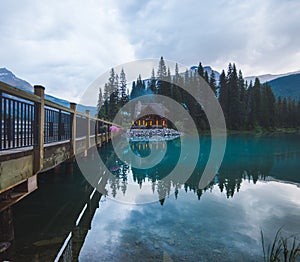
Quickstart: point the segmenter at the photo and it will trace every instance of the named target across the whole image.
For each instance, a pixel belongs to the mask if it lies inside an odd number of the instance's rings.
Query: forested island
[[[189,113],[192,117],[199,131],[205,131],[209,130],[209,125],[205,114],[201,106],[191,95],[182,88],[183,85],[188,89],[192,85],[197,85],[201,76],[208,83],[222,107],[228,130],[237,131],[271,132],[274,131],[299,130],[300,124],[300,100],[289,97],[275,97],[271,87],[268,83],[261,83],[257,77],[254,82],[245,81],[241,70],[237,70],[235,63],[229,63],[226,73],[223,69],[218,80],[212,69],[210,74],[205,70],[200,62],[198,67],[194,70],[187,70],[183,73],[179,72],[178,65],[175,66],[175,74],[172,75],[169,67],[167,67],[163,57],[161,57],[158,66],[157,71],[153,68],[150,78],[143,80],[141,75],[138,76],[137,80],[132,82],[130,93],[128,87],[124,70],[122,69],[119,76],[112,67],[109,78],[103,89],[99,88],[98,109],[98,117],[109,120],[113,120],[119,109],[121,108],[129,101],[144,95],[155,94],[166,96],[180,103]]]

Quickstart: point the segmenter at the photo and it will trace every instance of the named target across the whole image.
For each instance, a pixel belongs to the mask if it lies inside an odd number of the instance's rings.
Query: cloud
[[[188,65],[196,64],[201,60],[205,64],[209,64],[219,70],[227,66],[230,61],[238,63],[247,74],[257,74],[267,72],[280,72],[299,69],[299,62],[300,40],[298,34],[300,25],[297,21],[299,17],[300,1],[246,1],[209,1],[205,2],[199,1],[171,1],[163,2],[155,0],[150,2],[134,13],[123,15],[124,22],[127,26],[127,30],[134,28],[135,33],[130,35],[131,44],[135,45],[137,57],[158,57],[162,55],[169,59],[178,61]]]
[[[1,44],[0,55],[1,66],[6,67],[33,84],[42,84],[46,86],[46,92],[61,97],[78,101],[81,94],[98,76],[112,67],[135,59],[158,58],[162,55],[167,59],[177,61],[188,66],[198,64],[200,60],[218,70],[225,68],[229,62],[236,62],[246,76],[265,73],[278,73],[299,70],[300,52],[300,24],[298,20],[300,16],[300,2],[296,0],[281,1],[277,0],[253,1],[222,0],[218,1],[161,1],[155,0],[147,1],[129,0],[125,2],[120,0],[110,1],[99,0],[76,1],[52,1],[46,4],[36,0],[19,1],[14,0],[1,2],[0,33]]]
[[[117,11],[106,1],[90,1],[74,5],[73,1],[55,1],[48,5],[35,1],[20,2],[17,6],[14,1],[11,6],[4,6],[10,13],[10,17],[1,17],[0,26],[1,33],[0,40],[2,47],[0,51],[1,64],[33,84],[45,84],[48,93],[67,98],[79,96],[92,81],[103,71],[112,66],[135,59],[134,50],[127,40],[127,35],[123,32]]]

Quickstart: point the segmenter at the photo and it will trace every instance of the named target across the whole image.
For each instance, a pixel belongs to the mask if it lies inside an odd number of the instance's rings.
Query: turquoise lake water
[[[158,165],[147,169],[133,168],[133,163],[124,163],[117,157],[111,145],[101,148],[100,157],[113,175],[104,180],[101,173],[91,174],[101,185],[98,189],[107,196],[98,196],[94,209],[89,205],[90,212],[85,225],[75,231],[76,218],[80,213],[92,190],[75,166],[73,175],[68,174],[64,168],[59,175],[47,174],[40,176],[39,187],[37,191],[14,207],[15,242],[10,257],[25,261],[42,261],[54,259],[69,232],[73,232],[72,240],[73,259],[83,261],[263,261],[260,230],[263,230],[267,244],[272,240],[277,230],[282,227],[282,235],[300,234],[300,135],[285,134],[264,136],[234,135],[228,137],[226,151],[223,162],[216,175],[208,186],[203,189],[197,188],[210,151],[210,138],[205,136],[200,138],[201,148],[196,169],[187,181],[163,180],[176,165],[180,154],[180,138],[166,143],[144,142],[130,144],[133,153],[145,158],[152,150],[167,151]],[[179,164],[188,169],[189,157]],[[86,160],[87,167],[98,158],[92,157]],[[189,138],[188,143],[194,144],[194,138]],[[140,204],[131,204],[135,201]]]

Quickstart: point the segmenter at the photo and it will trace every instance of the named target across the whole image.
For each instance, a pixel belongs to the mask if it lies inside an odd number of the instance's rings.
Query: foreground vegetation
[[[287,237],[282,235],[281,232],[281,227],[276,233],[273,242],[267,246],[266,247],[264,236],[262,230],[261,232],[261,236],[262,246],[263,250],[264,262],[277,262],[281,261],[288,262],[292,262],[296,261],[297,257],[300,257],[300,244],[299,239],[298,241],[295,235],[294,235]]]

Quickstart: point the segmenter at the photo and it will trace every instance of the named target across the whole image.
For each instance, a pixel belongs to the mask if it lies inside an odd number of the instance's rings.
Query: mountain
[[[208,76],[210,76],[212,71],[214,72],[216,81],[217,81],[218,84],[219,80],[220,74],[219,72],[214,70],[209,66],[204,66],[203,68],[204,72],[207,72],[208,74]],[[194,72],[192,73],[197,73],[198,71],[198,66],[192,66],[190,69],[190,71]]]
[[[27,92],[33,92],[33,87],[27,82],[17,77],[10,71],[5,68],[0,68],[0,81],[5,83],[23,90]]]
[[[297,100],[300,98],[300,73],[296,74],[292,74],[285,76],[277,78],[268,82],[268,83],[271,87],[276,97],[281,96],[282,98],[291,96],[290,97]]]
[[[249,76],[245,77],[245,82],[246,80],[249,84],[251,80],[254,83],[256,77],[259,78],[260,82],[263,83],[282,77],[291,75],[300,73],[300,71],[294,71],[296,72],[291,72],[283,74],[267,74],[256,76]]]
[[[268,74],[257,76],[249,76],[244,78],[248,83],[249,84],[251,80],[254,82],[256,77],[258,77],[259,78],[261,83],[263,83],[268,82],[272,88],[273,91],[276,97],[281,96],[282,98],[286,97],[286,98],[290,96],[292,99],[296,99],[296,100],[300,99],[300,71],[294,71],[296,72],[291,72],[283,74],[278,74],[276,75],[272,74]],[[207,71],[209,77],[213,69],[217,82],[218,83],[219,78],[220,74],[209,66],[205,66],[203,71]],[[198,67],[199,66],[193,66],[190,69],[193,73],[197,73]]]
[[[33,93],[33,87],[31,84],[24,80],[17,77],[10,71],[5,68],[0,68],[0,81],[30,93]],[[45,99],[49,100],[53,102],[61,105],[67,107],[71,106],[70,105],[69,101],[62,99],[46,94],[45,95]],[[85,112],[86,110],[90,110],[91,114],[91,116],[97,115],[97,111],[96,107],[82,105],[78,103],[77,108],[77,110],[81,112]]]

